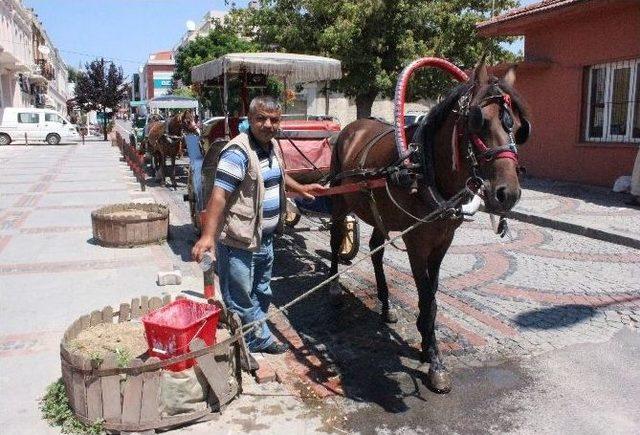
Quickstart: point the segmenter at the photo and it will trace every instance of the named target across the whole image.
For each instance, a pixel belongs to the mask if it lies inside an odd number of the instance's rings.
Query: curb
[[[624,246],[640,250],[640,240],[630,237],[593,228],[544,217],[538,215],[530,214],[514,211],[509,211],[506,217],[519,221],[578,235],[594,239]]]

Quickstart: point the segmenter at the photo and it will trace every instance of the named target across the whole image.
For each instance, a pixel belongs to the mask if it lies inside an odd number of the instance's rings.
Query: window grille
[[[585,125],[584,136],[585,140],[591,142],[615,142],[640,143],[640,59],[623,61],[591,66],[587,70],[588,85],[586,95]]]

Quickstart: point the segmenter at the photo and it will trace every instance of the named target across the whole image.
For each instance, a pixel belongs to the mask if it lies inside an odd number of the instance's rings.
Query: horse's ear
[[[505,83],[512,87],[514,86],[516,78],[516,72],[515,74],[516,66],[511,66],[506,73],[503,79]]]
[[[485,61],[487,55],[483,55],[479,61],[476,65],[474,69],[473,76],[473,80],[476,85],[484,85],[488,84],[489,78],[487,69]]]

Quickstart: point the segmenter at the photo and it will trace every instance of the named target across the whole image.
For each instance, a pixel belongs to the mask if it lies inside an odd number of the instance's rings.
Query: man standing
[[[207,212],[201,236],[193,248],[192,257],[199,262],[206,251],[216,252],[218,274],[221,294],[227,308],[238,314],[243,324],[265,319],[272,295],[270,284],[273,262],[273,235],[284,226],[283,214],[286,209],[285,187],[309,199],[314,198],[311,192],[326,189],[318,184],[301,185],[285,174],[274,137],[279,128],[281,113],[280,106],[272,97],[255,97],[249,105],[249,131],[238,135],[221,149],[213,189],[206,207]],[[285,352],[289,346],[276,342],[267,324],[263,323],[245,337],[250,351],[277,354]]]

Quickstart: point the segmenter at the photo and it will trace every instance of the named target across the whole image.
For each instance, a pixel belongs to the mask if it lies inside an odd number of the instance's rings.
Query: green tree
[[[252,32],[255,40],[265,48],[329,56],[342,60],[343,78],[335,84],[337,88],[356,101],[358,119],[370,116],[372,104],[377,95],[392,97],[398,74],[408,63],[420,57],[431,56],[447,58],[461,68],[471,68],[485,51],[493,60],[507,60],[513,56],[500,45],[501,40],[480,38],[476,35],[475,24],[491,16],[492,4],[495,15],[518,4],[516,0],[433,0],[429,1],[407,0],[263,0],[261,8],[244,12],[244,31]],[[410,97],[438,97],[451,86],[450,80],[438,72],[428,71],[419,74],[409,87]]]
[[[78,70],[74,68],[71,66],[67,66],[68,78],[68,82],[74,83],[78,82],[77,81]]]
[[[86,64],[84,71],[78,73],[75,91],[78,104],[83,108],[87,110],[96,110],[102,114],[103,124],[104,140],[107,140],[107,108],[111,109],[111,114],[115,113],[117,106],[127,93],[127,88],[122,86],[123,80],[123,73],[121,67],[117,67],[111,62],[107,65],[104,59],[100,58]]]
[[[170,94],[172,95],[195,98],[196,96],[195,94],[190,87],[186,86],[180,86],[171,89]]]
[[[218,22],[206,36],[197,37],[179,49],[175,55],[176,65],[174,76],[174,82],[183,85],[191,85],[191,68],[229,53],[238,52],[253,52],[258,51],[259,45],[247,38],[241,36],[240,29],[236,13],[232,13],[231,16],[225,17],[224,21]],[[200,89],[199,98],[202,105],[209,108],[216,113],[221,113],[221,89],[209,86]],[[232,112],[237,111],[239,104],[239,91],[240,85],[236,80],[230,83],[230,108]]]

